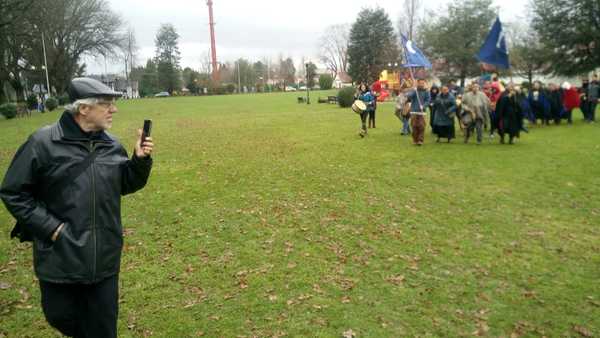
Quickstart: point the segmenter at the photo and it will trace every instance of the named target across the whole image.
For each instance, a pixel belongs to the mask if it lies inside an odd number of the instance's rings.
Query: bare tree
[[[48,62],[48,70],[51,82],[59,94],[65,91],[71,78],[79,69],[82,57],[86,55],[96,55],[109,57],[119,54],[124,40],[124,35],[121,30],[123,22],[120,16],[111,10],[107,0],[55,0],[51,1],[38,1],[34,3],[38,6],[35,13],[39,18],[40,30],[47,32],[45,36]]]
[[[419,24],[420,18],[419,12],[422,8],[422,0],[404,0],[403,6],[403,10],[399,17],[398,22],[398,31],[402,34],[406,36],[409,40],[413,40],[416,35],[416,30]]]
[[[124,35],[121,48],[121,52],[119,56],[120,61],[125,61],[125,75],[127,80],[129,81],[130,73],[135,67],[136,60],[139,49],[136,41],[134,29],[131,26]]]
[[[200,74],[212,74],[212,68],[211,51],[209,48],[203,55],[200,60],[200,68],[199,70]]]
[[[342,72],[346,73],[348,65],[348,45],[350,30],[350,24],[343,24],[341,25],[337,25],[329,26],[320,40],[320,59],[331,73],[334,78],[340,73]]]

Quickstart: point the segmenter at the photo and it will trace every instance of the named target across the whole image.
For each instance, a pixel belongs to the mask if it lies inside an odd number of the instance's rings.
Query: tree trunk
[[[4,103],[8,102],[8,99],[5,93],[4,87],[6,82],[0,79],[0,104],[4,104]]]
[[[533,80],[533,73],[532,68],[529,68],[527,73],[528,75],[528,79],[530,88],[532,88],[533,84],[532,82]]]
[[[15,75],[14,79],[10,80],[10,83],[14,90],[15,90],[17,101],[19,103],[25,102],[24,89],[21,83],[21,79],[19,75]]]

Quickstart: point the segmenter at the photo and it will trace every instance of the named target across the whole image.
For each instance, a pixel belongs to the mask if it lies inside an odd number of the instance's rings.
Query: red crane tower
[[[212,4],[213,6],[213,0],[207,0],[207,4],[209,9],[209,20],[211,40],[211,47],[212,69],[212,76],[213,82],[217,83],[219,79],[218,76],[218,70],[216,52],[216,48],[214,28],[213,9]]]

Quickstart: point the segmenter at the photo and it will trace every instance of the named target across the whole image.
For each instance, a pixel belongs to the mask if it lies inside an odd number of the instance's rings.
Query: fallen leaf
[[[481,322],[479,325],[478,329],[472,333],[472,335],[477,336],[485,336],[489,330],[489,326],[485,323]]]
[[[342,333],[343,338],[352,338],[356,337],[356,333],[351,329],[348,330]]]
[[[3,282],[0,282],[0,290],[5,290],[10,288],[11,286],[11,284]]]
[[[581,336],[586,337],[593,337],[593,336],[592,332],[588,329],[584,327],[576,325],[573,328],[573,330],[581,335]]]
[[[396,276],[392,276],[387,278],[386,280],[391,283],[395,285],[402,285],[405,279],[404,275],[398,275]]]

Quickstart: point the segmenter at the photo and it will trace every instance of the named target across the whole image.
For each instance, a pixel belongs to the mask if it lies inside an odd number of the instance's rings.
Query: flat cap
[[[101,82],[91,78],[80,77],[72,79],[68,87],[67,91],[71,102],[81,99],[99,97],[121,97],[122,93],[113,90]]]

